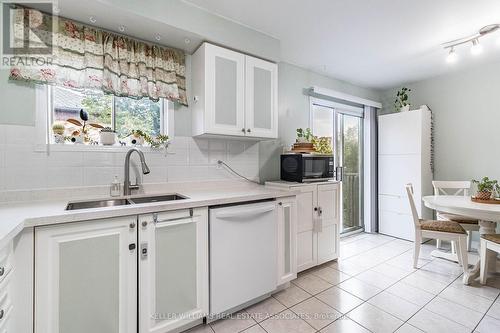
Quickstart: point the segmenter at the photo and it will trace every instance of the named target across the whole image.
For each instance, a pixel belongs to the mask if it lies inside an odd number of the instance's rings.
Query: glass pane
[[[272,93],[271,80],[271,72],[260,68],[255,68],[254,71],[254,126],[257,128],[267,129],[271,129],[271,120],[272,114],[271,110],[272,106],[272,98],[271,91]]]
[[[285,256],[284,260],[285,260],[284,270],[285,274],[289,273],[291,271],[290,262],[291,249],[290,246],[290,222],[291,224],[290,218],[291,220],[290,213],[290,206],[286,206],[285,208],[284,206],[284,242]]]
[[[189,223],[180,225],[157,228],[155,237],[156,243],[156,273],[155,280],[156,289],[155,294],[156,302],[156,314],[158,314],[160,319],[165,318],[174,313],[183,313],[197,308],[197,256],[196,223]]]
[[[338,142],[340,146],[339,151],[341,154],[341,164],[344,169],[344,174],[342,186],[343,192],[343,231],[346,231],[362,227],[362,190],[361,185],[362,165],[362,118],[343,114],[339,114],[339,138]]]
[[[96,123],[105,126],[112,127],[112,95],[105,95],[102,91],[96,90],[76,90],[57,87],[53,87],[53,121],[60,121],[65,122],[66,131],[66,135],[70,135],[75,131],[82,129],[76,125],[66,122],[69,119],[75,119],[81,122],[80,113],[81,108],[89,113],[89,123]],[[90,138],[98,142],[99,131],[91,126],[87,126]]]
[[[155,102],[148,98],[135,99],[124,97],[115,97],[115,128],[119,138],[124,138],[131,134],[132,130],[140,130],[150,135],[155,136],[161,134],[161,121],[162,103],[161,101]]]
[[[215,123],[218,124],[230,125],[237,126],[237,64],[235,61],[219,57],[215,57]]]
[[[334,130],[334,108],[326,107],[318,105],[313,105],[312,112],[312,126],[313,134],[319,137],[325,137],[332,138]]]
[[[120,282],[119,273],[119,235],[110,235],[60,243],[59,254],[59,286],[60,290],[59,299],[59,333],[119,332],[119,310],[120,306],[119,291]]]

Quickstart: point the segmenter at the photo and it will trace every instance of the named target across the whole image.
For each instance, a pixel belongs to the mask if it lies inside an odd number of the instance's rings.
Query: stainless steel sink
[[[100,208],[118,206],[126,205],[130,205],[132,203],[127,199],[122,198],[124,199],[114,199],[100,200],[80,202],[71,202],[67,204],[66,210],[76,210],[83,209]]]
[[[169,194],[167,195],[159,195],[144,197],[133,197],[128,200],[135,204],[150,203],[167,201],[180,200],[187,199],[187,197],[177,194]]]
[[[177,194],[168,194],[166,195],[162,195],[146,196],[126,198],[98,200],[77,202],[71,202],[67,204],[66,210],[75,210],[84,209],[101,208],[126,205],[147,203],[151,203],[169,201],[187,199],[187,197]]]

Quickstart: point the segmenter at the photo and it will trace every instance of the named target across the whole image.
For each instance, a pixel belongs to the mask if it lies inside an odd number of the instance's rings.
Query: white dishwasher
[[[277,286],[277,247],[276,238],[277,218],[276,201],[266,201],[249,204],[217,207],[210,209],[209,221],[210,239],[210,315],[215,315],[232,312],[230,310],[275,290]]]

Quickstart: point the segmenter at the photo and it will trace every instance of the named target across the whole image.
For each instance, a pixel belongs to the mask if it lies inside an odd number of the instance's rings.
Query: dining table
[[[422,199],[425,206],[439,212],[454,214],[476,219],[479,220],[479,231],[480,235],[485,234],[492,234],[496,233],[496,229],[497,223],[500,223],[500,204],[493,204],[477,202],[472,201],[470,196],[434,195],[430,196],[424,196]],[[480,260],[467,272],[464,275],[463,280],[464,284],[470,284],[474,279],[479,278]],[[450,260],[458,261],[456,253],[446,252],[436,249],[430,254],[434,256]],[[491,256],[492,260],[488,260],[489,264],[488,271],[493,272],[496,266],[496,253],[492,252],[486,255]]]

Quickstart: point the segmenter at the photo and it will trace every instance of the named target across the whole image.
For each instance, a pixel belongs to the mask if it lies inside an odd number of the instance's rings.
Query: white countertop
[[[178,193],[188,197],[188,199],[171,201],[129,205],[65,211],[68,201],[64,200],[0,204],[0,248],[11,240],[25,228],[39,226],[98,219],[132,215],[137,215],[172,210],[218,205],[290,196],[295,194],[295,192],[274,189],[261,185],[247,184],[224,186],[219,182],[212,185],[195,183],[183,184],[182,190],[165,185],[164,191],[157,190],[153,193],[141,194],[146,196],[153,195]],[[91,197],[87,200],[98,200],[103,198]]]

